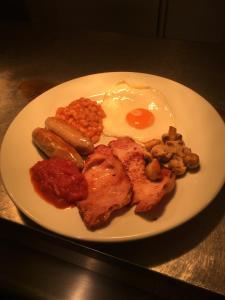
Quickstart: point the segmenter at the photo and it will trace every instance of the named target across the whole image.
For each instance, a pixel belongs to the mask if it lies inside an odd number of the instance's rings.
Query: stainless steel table
[[[0,58],[0,143],[10,123],[19,111],[32,99],[45,90],[64,81],[88,74],[109,71],[132,71],[149,73],[166,77],[188,86],[206,98],[217,110],[224,119],[225,117],[225,45],[199,43],[159,39],[154,39],[109,33],[85,33],[49,36],[41,36],[28,30],[22,31],[10,32],[1,37]],[[80,244],[122,259],[128,262],[191,284],[225,296],[225,189],[223,188],[211,204],[195,218],[180,227],[161,235],[139,241],[115,244],[103,244],[80,242]],[[18,211],[1,184],[0,189],[0,217],[22,224],[26,227],[40,228]]]

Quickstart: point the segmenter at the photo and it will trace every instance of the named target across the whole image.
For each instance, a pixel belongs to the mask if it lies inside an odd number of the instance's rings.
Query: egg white
[[[132,86],[124,82],[122,82],[117,84],[106,93],[102,103],[102,107],[105,112],[106,116],[103,120],[103,124],[104,128],[103,132],[104,136],[117,137],[129,136],[138,141],[143,142],[153,138],[160,138],[162,134],[168,131],[169,126],[175,126],[175,122],[174,117],[165,97],[161,92],[151,87],[139,86]],[[126,114],[137,108],[143,108],[152,112],[155,118],[153,125],[144,129],[137,129],[129,125],[126,120]]]

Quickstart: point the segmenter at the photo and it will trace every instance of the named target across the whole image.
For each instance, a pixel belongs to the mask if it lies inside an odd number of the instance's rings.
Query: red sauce
[[[31,179],[34,187],[41,197],[58,208],[72,207],[76,205],[77,201],[80,201],[86,198],[88,194],[88,188],[87,183],[84,177],[79,170],[74,162],[63,159],[54,158],[50,159],[37,162],[30,170]]]

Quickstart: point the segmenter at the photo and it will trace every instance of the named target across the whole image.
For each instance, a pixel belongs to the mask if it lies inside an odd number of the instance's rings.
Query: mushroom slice
[[[168,162],[168,168],[172,170],[175,175],[180,176],[184,174],[185,174],[185,173],[187,169],[187,168],[184,163],[183,159],[177,155],[174,155],[172,159]]]
[[[155,157],[148,165],[147,163],[146,170],[146,174],[148,178],[152,181],[157,181],[162,179],[163,178],[161,170],[161,167],[159,162]]]
[[[159,145],[157,145],[152,148],[151,153],[153,157],[158,159],[162,162],[166,162],[172,157],[173,153],[169,151],[169,147],[167,145],[161,144]]]
[[[185,157],[184,155],[183,161],[184,159],[184,164],[190,169],[194,169],[199,167],[199,156],[197,154],[193,153],[188,153]]]
[[[154,146],[162,144],[162,141],[159,139],[152,139],[144,143],[144,145],[147,151],[151,151]]]
[[[177,132],[176,128],[172,126],[169,126],[169,130],[167,134],[163,134],[162,137],[163,142],[166,143],[164,142],[171,141],[182,140],[182,135],[178,133]]]

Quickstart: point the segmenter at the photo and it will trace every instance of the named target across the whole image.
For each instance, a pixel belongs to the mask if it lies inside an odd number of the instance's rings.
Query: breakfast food
[[[101,105],[107,116],[103,120],[104,129],[103,130],[104,135],[112,137],[119,137],[128,136],[138,141],[143,142],[149,140],[149,137],[161,137],[162,132],[166,131],[169,125],[174,126],[174,120],[173,115],[168,104],[165,96],[159,91],[150,87],[145,86],[139,87],[129,85],[125,81],[117,84],[107,91],[104,97]]]
[[[33,130],[32,134],[32,138],[35,145],[50,158],[62,158],[72,160],[76,162],[76,164],[79,168],[83,168],[83,160],[76,150],[68,144],[62,139],[51,131],[45,128],[37,128]]]
[[[147,109],[140,108],[136,108],[127,113],[126,118],[127,123],[132,127],[139,129],[143,129],[152,126],[154,122],[154,116],[152,112]]]
[[[143,86],[133,86],[121,81],[105,93],[101,105],[90,99],[83,98],[73,101],[65,107],[59,107],[54,117],[48,117],[45,121],[45,128],[35,128],[32,134],[34,144],[50,158],[36,164],[30,170],[32,181],[36,190],[51,203],[60,209],[70,206],[76,206],[87,228],[93,230],[107,225],[115,214],[123,208],[135,206],[135,214],[147,213],[160,203],[164,196],[174,190],[176,183],[176,178],[186,173],[188,169],[197,169],[199,165],[199,156],[191,151],[185,144],[182,136],[175,128],[173,116],[164,96],[158,90]],[[109,137],[101,144],[96,146],[95,143],[99,142],[100,137]],[[162,135],[163,129],[169,127],[169,131]]]
[[[154,158],[153,160],[146,165],[145,171],[147,178],[151,181],[158,181],[163,179],[161,178],[163,178],[160,164],[158,160]]]
[[[47,128],[52,131],[74,147],[80,154],[85,155],[86,155],[94,151],[94,146],[90,139],[82,134],[80,131],[73,127],[65,121],[58,118],[52,117],[50,117],[46,119],[45,124],[46,128]]]
[[[53,158],[53,159],[39,161],[30,169],[31,179],[34,186],[36,190],[41,196],[43,198],[58,208],[62,208],[71,207],[75,206],[77,202],[82,200],[86,198],[88,194],[88,188],[87,183],[83,175],[82,175],[74,162],[66,159]]]
[[[88,199],[78,202],[77,206],[84,222],[89,229],[93,229],[105,225],[109,220],[112,213],[128,205],[131,201],[131,184],[129,179],[124,170],[122,163],[113,155],[111,149],[107,146],[101,145],[97,146],[93,154],[91,154],[86,162],[83,174],[88,184]]]
[[[99,140],[103,130],[103,124],[102,124],[105,114],[102,108],[96,102],[86,98],[81,98],[72,102],[67,106],[58,108],[56,113],[56,117],[65,121],[73,127],[77,129],[94,143],[97,143]]]
[[[153,207],[159,203],[164,195],[172,191],[175,186],[175,177],[170,170],[164,168],[160,171],[162,176],[160,181],[152,181],[148,179],[145,169],[146,165],[144,157],[145,154],[143,148],[139,145],[132,139],[128,137],[124,137],[110,142],[110,146],[114,155],[121,161],[131,181],[133,189],[133,196],[132,201],[136,206],[135,211],[137,213],[150,211]]]
[[[176,127],[170,126],[168,132],[168,133],[162,135],[162,140],[158,139],[153,139],[145,143],[146,150],[147,150],[152,158],[156,159],[165,167],[171,170],[176,176],[180,176],[185,174],[188,169],[198,169],[200,162],[199,156],[191,151],[191,149],[186,146],[183,140],[182,135],[177,132]],[[149,167],[146,167],[146,170],[148,173],[147,168]]]

